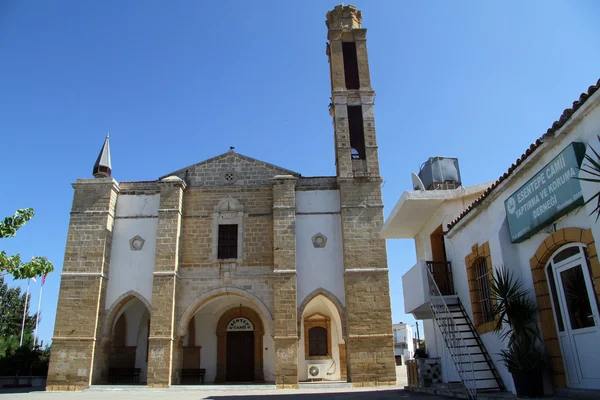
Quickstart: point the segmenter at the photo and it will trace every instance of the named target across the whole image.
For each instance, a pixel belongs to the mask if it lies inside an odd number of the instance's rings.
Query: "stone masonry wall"
[[[217,239],[212,237],[213,221],[213,215],[217,204],[221,199],[231,196],[241,203],[244,207],[243,236],[243,265],[250,266],[273,266],[273,261],[272,188],[268,186],[249,187],[232,186],[217,188],[188,188],[184,195],[181,258],[181,268],[215,266],[215,262],[210,260],[212,252],[212,241]]]
[[[106,282],[109,272],[109,264],[116,203],[119,188],[113,179],[80,179],[73,186],[75,190],[67,239],[56,318],[47,384],[47,390],[80,390],[89,386],[93,379],[97,380],[100,375],[93,367],[94,356],[103,357],[103,346],[96,346],[102,335],[101,328],[106,291]]]
[[[395,385],[395,364],[394,360],[388,273],[385,241],[379,235],[383,220],[383,210],[381,202],[380,182],[377,178],[374,182],[340,180],[340,189],[342,216],[342,228],[344,247],[345,288],[346,294],[346,316],[348,337],[346,338],[349,376],[354,386],[385,385]]]
[[[176,175],[182,179],[191,187],[216,187],[228,184],[223,178],[223,174],[227,172],[235,172],[235,178],[231,185],[238,186],[268,185],[273,177],[277,175],[287,175],[300,176],[296,172],[290,171],[265,162],[248,157],[229,151],[229,152],[175,172],[171,175]]]
[[[380,179],[367,182],[356,180],[340,180],[340,189],[342,216],[342,230],[344,246],[344,262],[345,276],[347,337],[346,339],[349,377],[354,386],[394,385],[396,380],[388,277],[385,241],[379,234],[383,221],[383,208],[381,202]]]
[[[295,197],[296,178],[289,176],[273,180],[274,271],[277,276],[274,280],[274,317],[275,329],[274,336],[276,357],[275,362],[275,368],[276,384],[278,388],[298,388],[298,343],[296,297],[296,247],[295,214],[296,210]]]
[[[347,273],[345,277],[345,284],[347,296],[346,310],[348,336],[346,341],[349,371],[353,386],[366,386],[395,385],[396,379],[395,362],[393,350],[393,335],[391,331],[391,312],[389,294],[389,282],[386,270],[381,272]]]
[[[173,342],[175,338],[175,302],[178,283],[177,273],[179,260],[179,252],[182,214],[183,192],[185,185],[183,181],[161,181],[159,185],[161,190],[160,197],[153,288],[152,298],[153,302],[149,338],[148,373],[148,386],[154,388],[162,388],[170,386],[172,381],[173,363]]]
[[[344,258],[345,268],[387,268],[387,259],[385,239],[380,238],[379,233],[383,224],[383,206],[381,198],[380,181],[376,180],[371,182],[357,183],[350,181],[340,182],[340,196],[342,204],[342,227],[344,243]]]
[[[347,335],[345,339],[347,350],[348,376],[354,386],[395,385],[395,369],[385,240],[378,235],[383,224],[383,206],[381,196],[378,155],[373,106],[375,93],[371,87],[366,41],[366,29],[361,27],[362,15],[354,6],[336,6],[327,16],[328,38],[330,42],[328,50],[332,83],[332,115],[334,119],[337,171],[340,194],[343,245],[344,257]],[[351,159],[350,136],[348,122],[348,106],[361,106],[365,147],[365,159]],[[360,89],[346,89],[342,41],[355,41]]]

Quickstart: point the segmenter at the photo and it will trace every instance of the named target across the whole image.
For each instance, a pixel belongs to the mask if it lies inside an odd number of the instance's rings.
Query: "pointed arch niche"
[[[150,311],[145,303],[135,296],[129,296],[120,303],[120,307],[114,310],[114,317],[109,319],[110,347],[108,361],[108,369],[115,368],[140,368],[139,381],[129,380],[119,380],[112,383],[125,384],[142,383],[146,381],[147,375],[148,349],[148,339],[150,315]],[[113,379],[121,379],[118,376]]]
[[[347,380],[346,344],[344,339],[343,320],[344,309],[340,309],[341,304],[336,297],[325,291],[319,290],[309,294],[298,309],[300,338],[298,350],[298,369],[300,382],[308,379],[307,364],[322,364],[326,373],[325,380]]]

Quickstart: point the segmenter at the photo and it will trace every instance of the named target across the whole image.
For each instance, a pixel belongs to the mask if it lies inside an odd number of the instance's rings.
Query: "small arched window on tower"
[[[327,356],[328,352],[327,329],[323,327],[313,327],[308,330],[309,350],[309,356]]]

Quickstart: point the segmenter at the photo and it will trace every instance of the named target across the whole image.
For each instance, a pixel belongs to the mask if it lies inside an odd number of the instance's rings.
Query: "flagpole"
[[[36,322],[34,334],[33,347],[35,350],[36,344],[37,334],[39,318],[40,311],[41,305],[42,294],[43,286],[45,282],[45,275],[42,279],[40,289],[40,293],[38,303],[38,310],[36,316]]]
[[[18,346],[22,346],[24,331],[25,323],[27,312],[27,307],[28,297],[29,293],[30,279],[28,279],[28,284],[25,299],[23,317],[22,322],[22,326],[20,340],[20,345]]]

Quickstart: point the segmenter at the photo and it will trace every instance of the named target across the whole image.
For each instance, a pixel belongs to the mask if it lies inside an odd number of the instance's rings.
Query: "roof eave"
[[[382,237],[387,239],[400,238],[414,238],[416,234],[421,231],[423,227],[434,213],[442,206],[444,202],[478,194],[483,192],[492,182],[483,183],[459,189],[428,191],[421,190],[405,191],[403,193],[385,222],[380,232]],[[406,221],[403,211],[413,207],[418,207],[419,203],[429,208],[427,213],[420,212],[416,215],[424,215],[421,219],[417,218],[410,221]],[[402,221],[397,220],[402,217]],[[429,203],[427,206],[423,203]],[[412,215],[409,209],[409,215]]]
[[[559,137],[570,130],[574,125],[580,122],[589,111],[600,104],[600,90],[596,90],[569,118],[560,128],[550,134],[546,133],[540,139],[540,144],[532,150],[530,154],[524,158],[522,162],[518,165],[499,183],[495,187],[491,186],[489,193],[480,203],[476,204],[477,200],[467,209],[466,214],[458,218],[458,221],[451,223],[446,233],[450,239],[453,236],[484,210],[489,204],[499,197],[514,180],[516,176],[532,167],[545,152],[547,148],[552,146]]]
[[[186,170],[200,165],[205,164],[218,159],[224,157],[231,155],[236,156],[251,162],[259,162],[270,168],[276,169],[286,173],[297,177],[301,177],[300,173],[286,169],[270,163],[260,160],[235,152],[226,152],[194,164],[184,167],[172,172],[162,176],[157,179],[160,180],[170,176],[185,173]]]

